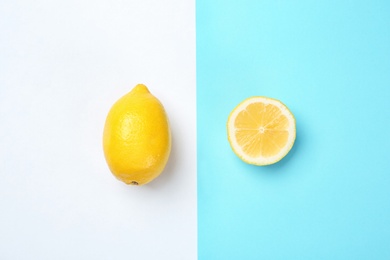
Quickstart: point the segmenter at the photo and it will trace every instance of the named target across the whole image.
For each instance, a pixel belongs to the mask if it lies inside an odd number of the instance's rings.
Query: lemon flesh
[[[270,98],[257,96],[248,98],[242,102],[230,113],[227,124],[227,129],[228,139],[231,147],[237,156],[247,163],[257,165],[267,165],[275,163],[285,157],[292,147],[295,141],[296,135],[296,124],[294,116],[288,108],[283,103],[278,100]]]
[[[103,148],[106,161],[111,171],[116,178],[127,184],[136,185],[143,185],[151,181],[161,174],[167,163],[170,154],[171,146],[171,134],[167,115],[163,106],[159,100],[151,94],[146,86],[142,84],[138,84],[132,90],[117,101],[110,110],[107,116],[104,128],[103,137]]]

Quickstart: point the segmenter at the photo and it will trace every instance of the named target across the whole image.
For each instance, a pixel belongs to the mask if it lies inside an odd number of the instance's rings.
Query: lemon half
[[[247,163],[255,165],[269,165],[277,162],[287,155],[293,146],[296,136],[296,122],[294,117],[290,110],[283,103],[278,100],[266,97],[256,96],[247,99],[242,102],[230,113],[227,124],[227,129],[228,139],[232,149],[238,157]]]

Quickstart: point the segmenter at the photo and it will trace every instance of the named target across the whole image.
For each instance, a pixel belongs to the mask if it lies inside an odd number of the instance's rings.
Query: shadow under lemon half
[[[159,100],[151,94],[146,86],[142,84],[138,84],[132,90],[117,101],[110,110],[107,116],[104,128],[103,137],[103,148],[106,161],[111,171],[116,178],[127,184],[134,185],[143,185],[151,181],[161,174],[167,163],[171,149],[171,133],[167,115],[163,106]]]

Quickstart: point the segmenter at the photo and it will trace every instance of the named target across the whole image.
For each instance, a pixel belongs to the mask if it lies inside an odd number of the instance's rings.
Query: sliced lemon
[[[242,102],[230,113],[227,124],[228,139],[234,153],[245,162],[254,165],[267,165],[275,163],[281,160],[291,149],[294,143],[296,136],[296,124],[295,119],[292,113],[283,103],[278,100],[266,97],[257,96],[246,99]]]

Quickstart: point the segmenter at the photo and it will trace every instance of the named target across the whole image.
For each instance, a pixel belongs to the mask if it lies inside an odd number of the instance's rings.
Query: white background
[[[0,0],[0,259],[197,259],[196,192],[195,25],[195,0],[82,1],[76,0]],[[173,142],[171,157],[163,174],[150,184],[141,187],[127,186],[114,178],[106,165],[102,150],[102,132],[106,114],[117,99],[132,89],[138,83],[144,83],[165,106],[171,123]]]

